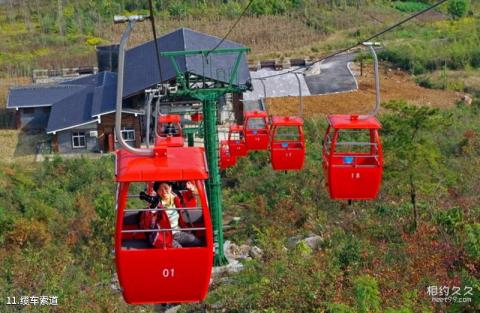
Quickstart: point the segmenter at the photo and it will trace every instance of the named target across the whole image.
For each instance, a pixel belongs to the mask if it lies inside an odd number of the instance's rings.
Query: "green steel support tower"
[[[219,266],[227,264],[228,262],[224,254],[223,246],[224,242],[223,236],[222,213],[222,197],[219,164],[218,136],[217,127],[217,99],[227,93],[241,93],[246,90],[246,86],[238,86],[238,70],[242,56],[250,50],[247,48],[232,48],[230,49],[162,52],[161,56],[170,58],[175,69],[177,82],[179,86],[177,92],[168,96],[189,97],[202,101],[204,118],[203,122],[204,134],[204,142],[209,172],[209,178],[207,184],[207,194],[211,213],[214,232],[215,248],[215,254],[214,265]],[[177,57],[201,57],[204,70],[206,66],[211,66],[213,60],[207,58],[213,55],[218,55],[221,54],[232,54],[236,55],[236,59],[231,68],[228,82],[225,82],[225,77],[221,81],[213,79],[208,79],[204,76],[196,76],[192,79],[187,73],[182,73],[177,62]],[[225,71],[221,72],[225,75]]]

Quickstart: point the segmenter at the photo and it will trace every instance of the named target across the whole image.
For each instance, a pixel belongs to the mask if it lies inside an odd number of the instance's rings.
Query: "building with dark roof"
[[[43,130],[52,135],[54,151],[64,153],[94,151],[110,151],[114,149],[114,116],[116,100],[117,74],[107,69],[116,70],[117,66],[115,57],[118,53],[118,46],[98,47],[97,54],[100,72],[56,84],[36,85],[10,88],[6,107],[17,111],[16,120],[17,128]],[[154,44],[153,40],[128,50],[125,57],[124,96],[124,111],[122,123],[123,134],[126,139],[134,142],[137,147],[141,145],[141,118],[143,112],[137,109],[144,106],[144,91],[160,83]],[[189,56],[175,57],[182,72],[200,76],[220,82],[226,82],[230,75],[230,69],[237,55],[221,54],[211,54],[208,61],[199,56]],[[176,51],[205,50],[214,48],[222,39],[183,28],[181,28],[157,39],[161,51]],[[170,58],[161,57],[162,82],[176,82],[176,73]],[[250,82],[250,75],[245,56],[243,56],[238,71],[238,78],[234,85],[247,86]],[[219,48],[239,48],[243,45],[226,40]],[[105,55],[110,59],[105,62]]]

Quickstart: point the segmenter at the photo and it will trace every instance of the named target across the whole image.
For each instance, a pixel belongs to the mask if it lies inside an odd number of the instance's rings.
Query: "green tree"
[[[441,153],[438,146],[433,139],[432,133],[440,127],[444,122],[439,110],[423,106],[408,105],[405,101],[392,101],[383,105],[392,112],[384,116],[382,122],[384,128],[385,166],[387,175],[395,181],[395,187],[400,194],[408,193],[413,211],[413,220],[415,230],[418,223],[417,198],[419,193],[430,193],[434,192],[440,178],[440,165]]]
[[[461,17],[465,16],[469,9],[470,4],[468,0],[450,0],[448,6],[448,11],[451,16],[455,19],[461,18]]]

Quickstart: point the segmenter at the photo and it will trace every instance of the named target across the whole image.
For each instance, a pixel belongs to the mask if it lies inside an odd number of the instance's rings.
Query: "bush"
[[[464,246],[467,253],[467,254],[473,258],[480,258],[480,224],[476,223],[478,224],[471,224],[465,225],[465,228],[466,238]]]
[[[21,248],[27,246],[31,246],[37,248],[43,247],[49,243],[51,239],[51,236],[47,229],[47,226],[44,224],[35,220],[29,220],[24,218],[20,218],[15,221],[11,231],[6,234],[5,239],[8,245],[12,247],[13,246]]]
[[[340,264],[341,268],[346,269],[347,267],[355,265],[359,263],[361,259],[360,253],[361,243],[354,235],[350,235],[345,237],[337,253],[337,257]]]
[[[432,89],[433,87],[433,83],[431,81],[430,77],[426,76],[421,76],[416,78],[416,83],[420,86],[426,88]]]
[[[364,276],[357,277],[354,282],[354,288],[357,310],[358,313],[369,313],[380,312],[380,295],[377,282],[374,278],[367,275],[362,275]]]
[[[101,44],[102,43],[102,39],[97,37],[92,36],[88,36],[86,40],[85,39],[85,44],[89,46],[96,46]]]
[[[463,224],[463,213],[460,208],[455,207],[448,210],[442,211],[435,214],[435,220],[437,224],[444,228],[446,232],[450,234],[454,234],[457,229]]]
[[[457,19],[461,18],[461,17],[465,16],[469,9],[469,0],[450,0],[448,6],[448,11],[452,18]]]
[[[170,15],[171,16],[175,18],[185,18],[188,14],[188,6],[180,1],[175,1],[169,5],[167,9]]]
[[[420,2],[408,1],[405,2],[401,1],[394,1],[392,4],[394,8],[400,11],[410,13],[420,11],[428,7],[428,4]]]

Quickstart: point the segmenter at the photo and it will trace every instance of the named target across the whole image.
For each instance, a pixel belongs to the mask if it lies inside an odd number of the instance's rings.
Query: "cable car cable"
[[[426,13],[441,5],[450,0],[440,0],[440,1],[410,16],[372,36],[366,39],[362,40],[351,46],[340,50],[334,53],[328,55],[317,60],[308,66],[303,66],[307,69],[318,63],[333,57],[337,55],[348,51],[362,44],[378,37],[388,32],[393,30],[398,27],[413,19],[414,18]],[[265,76],[256,78],[254,79],[265,79],[280,76],[291,73],[298,70],[297,68],[282,73],[270,75]]]
[[[160,53],[158,45],[156,31],[155,26],[155,22],[154,17],[152,0],[148,0],[150,14],[150,18],[153,35],[154,39],[154,43],[156,52],[157,59],[159,72],[160,78],[160,83],[164,82],[163,81],[161,66],[160,57]]]
[[[211,50],[207,52],[206,56],[207,58],[209,54],[213,52],[219,47],[220,47],[222,43],[223,43],[243,17],[246,13],[249,8],[254,1],[255,0],[250,0],[250,1],[244,9],[240,16],[238,17],[236,21],[226,34],[216,46]],[[150,1],[152,0],[148,0]]]

